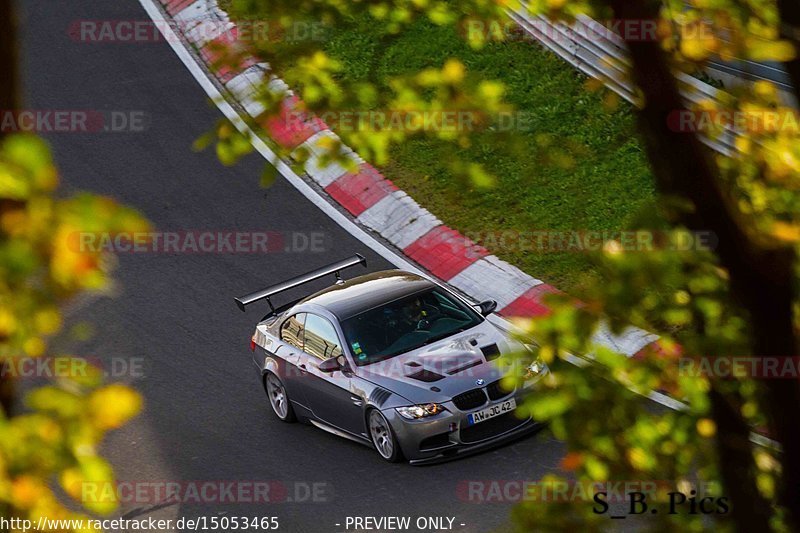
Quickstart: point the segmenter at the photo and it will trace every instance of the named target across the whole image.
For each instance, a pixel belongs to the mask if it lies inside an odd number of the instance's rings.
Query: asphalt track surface
[[[114,197],[141,210],[161,231],[221,230],[323,233],[326,253],[216,254],[122,254],[118,262],[119,295],[89,302],[70,313],[70,324],[86,319],[96,326],[96,336],[85,342],[69,341],[65,346],[84,356],[141,361],[142,376],[121,376],[144,394],[146,412],[110,437],[103,452],[113,461],[119,480],[143,483],[169,481],[274,481],[287,488],[289,499],[304,500],[306,485],[322,484],[317,502],[278,502],[270,504],[184,503],[156,506],[143,497],[125,502],[121,511],[129,517],[278,516],[282,531],[313,532],[342,531],[347,516],[455,516],[455,531],[489,531],[506,526],[511,503],[480,504],[463,501],[456,491],[465,480],[535,480],[557,467],[565,448],[545,432],[481,455],[427,468],[386,464],[374,451],[306,425],[278,423],[272,416],[248,349],[249,337],[260,310],[241,314],[231,298],[358,252],[367,256],[371,271],[391,266],[343,230],[282,179],[265,191],[258,184],[264,161],[253,155],[232,169],[221,166],[212,151],[193,153],[190,144],[222,117],[166,43],[84,43],[69,37],[69,25],[76,20],[148,20],[137,1],[29,0],[20,3],[25,105],[28,109],[63,110],[139,111],[148,114],[150,125],[145,132],[113,133],[54,133],[45,135],[53,149],[66,191],[86,190]]]

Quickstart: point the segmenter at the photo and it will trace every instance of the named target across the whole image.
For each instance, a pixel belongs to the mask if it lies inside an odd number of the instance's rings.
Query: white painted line
[[[405,270],[423,275],[428,275],[412,263],[387,248],[341,213],[319,195],[282,160],[255,133],[241,118],[233,107],[224,98],[213,82],[208,79],[205,72],[196,62],[193,55],[183,42],[168,25],[160,24],[158,26],[164,38],[198,83],[219,109],[237,128],[240,132],[249,136],[255,149],[270,163],[274,165],[283,177],[312,203],[360,242],[394,265]],[[164,16],[154,0],[138,0],[152,20],[160,20]]]

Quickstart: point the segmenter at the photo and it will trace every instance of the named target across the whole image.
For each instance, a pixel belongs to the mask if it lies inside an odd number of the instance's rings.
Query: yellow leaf
[[[569,471],[573,471],[577,469],[583,462],[583,455],[578,452],[570,452],[563,458],[560,465],[562,469]]]
[[[749,59],[757,61],[763,61],[786,62],[793,60],[796,53],[792,44],[787,41],[782,41],[766,42],[759,40],[748,44]]]
[[[58,331],[61,327],[61,318],[57,309],[53,308],[39,310],[35,315],[34,320],[38,331],[44,335],[51,335]]]
[[[687,58],[694,61],[701,61],[707,58],[709,54],[704,42],[702,40],[693,38],[681,40],[680,51]]]
[[[82,489],[84,478],[79,468],[70,468],[63,471],[60,477],[60,482],[62,487],[67,494],[76,500],[80,501],[81,499]]]
[[[641,448],[632,448],[628,450],[627,456],[630,463],[633,467],[639,470],[648,470],[652,465],[653,461],[650,455]]]
[[[744,154],[749,154],[752,149],[752,140],[748,137],[740,136],[735,138],[735,144],[738,150]]]
[[[89,399],[89,405],[95,424],[101,429],[116,429],[140,412],[142,404],[142,399],[135,391],[125,385],[113,384],[97,390],[92,393]]]
[[[774,84],[770,82],[766,81],[756,81],[753,85],[753,92],[758,96],[763,99],[771,101],[777,98],[777,90]]]
[[[707,418],[702,418],[696,423],[696,427],[699,434],[703,437],[710,438],[716,434],[716,425],[714,421]]]
[[[596,78],[589,78],[584,84],[585,89],[589,92],[595,92],[599,90],[604,87],[603,82]]]
[[[548,365],[552,364],[555,358],[555,351],[552,346],[546,345],[541,347],[539,353],[539,357]]]
[[[465,68],[462,62],[455,59],[450,59],[445,64],[442,72],[444,81],[453,84],[459,83],[464,80],[465,72]]]
[[[772,235],[780,240],[788,242],[800,242],[800,225],[777,221],[773,223],[772,230]]]
[[[9,309],[5,308],[0,308],[0,336],[7,336],[13,332],[17,327],[17,321],[13,313]]]
[[[45,497],[49,491],[42,481],[26,474],[13,480],[11,489],[12,503],[15,507],[22,509],[28,509],[32,507]]]
[[[28,356],[33,357],[39,357],[44,354],[46,349],[46,345],[42,339],[37,337],[33,337],[26,340],[23,344],[23,350]]]

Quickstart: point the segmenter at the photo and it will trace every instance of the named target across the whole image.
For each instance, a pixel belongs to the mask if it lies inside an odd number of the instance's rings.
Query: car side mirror
[[[318,366],[319,370],[324,373],[332,373],[338,371],[347,371],[349,367],[348,367],[346,359],[343,355],[338,355],[340,356],[330,358],[322,362]]]
[[[496,310],[498,305],[495,300],[487,300],[478,304],[480,311],[481,315],[486,316],[492,313]]]
[[[341,365],[337,357],[333,357],[321,362],[318,366],[319,370],[324,373],[332,373],[338,371],[342,369]]]

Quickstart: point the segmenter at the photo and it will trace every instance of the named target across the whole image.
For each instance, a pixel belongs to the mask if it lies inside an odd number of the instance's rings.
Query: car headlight
[[[547,370],[547,367],[543,361],[537,356],[534,361],[525,367],[524,372],[524,379],[528,380],[538,376]],[[537,354],[537,347],[533,346],[534,345],[525,344],[526,349],[533,354]]]
[[[399,407],[395,409],[400,415],[409,420],[414,420],[436,415],[447,410],[440,404],[431,403],[431,404],[409,406],[407,407]]]
[[[545,368],[544,363],[537,359],[537,360],[533,362],[525,368],[525,379],[530,379],[539,375]]]

